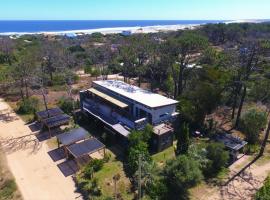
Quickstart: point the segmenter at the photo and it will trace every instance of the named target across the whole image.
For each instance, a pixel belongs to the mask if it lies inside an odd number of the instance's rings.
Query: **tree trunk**
[[[23,79],[21,79],[20,82],[20,92],[22,100],[24,101],[24,97],[23,88]]]
[[[243,105],[245,100],[246,94],[246,87],[244,84],[244,88],[240,103],[238,110],[237,116],[235,124],[235,128],[237,128],[239,124],[239,122],[241,115]]]
[[[138,86],[141,87],[141,75],[139,75],[138,82]]]
[[[183,90],[183,77],[184,67],[181,63],[180,68],[179,74],[178,85],[178,91],[177,96],[182,94]]]
[[[239,92],[240,90],[241,92],[241,88],[240,87],[236,87],[238,88],[234,91],[233,106],[231,118],[233,120],[235,116],[235,111],[237,104],[238,97],[237,99]]]
[[[44,105],[48,115],[48,117],[50,117],[48,112],[48,108],[46,99],[43,87],[42,89],[42,93]]]
[[[263,156],[267,141],[269,137],[270,129],[270,121],[269,119],[268,127],[265,133],[265,136],[262,144],[261,147],[259,154],[259,158],[261,156]]]
[[[178,98],[177,97],[178,88],[177,87],[177,81],[174,81],[174,99]]]
[[[53,80],[53,73],[52,72],[48,73],[50,74],[50,79],[52,83]]]
[[[26,97],[29,98],[28,84],[26,79],[24,82],[26,94]]]

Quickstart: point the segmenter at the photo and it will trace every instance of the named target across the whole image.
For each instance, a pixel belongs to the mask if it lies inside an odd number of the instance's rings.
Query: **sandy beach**
[[[193,29],[201,25],[202,24],[189,24],[185,25],[170,25],[150,26],[142,27],[138,26],[134,27],[125,27],[105,28],[92,29],[82,30],[77,30],[61,31],[41,32],[12,32],[0,33],[0,35],[7,35],[5,36],[14,35],[19,35],[17,36],[26,35],[34,35],[38,34],[51,35],[75,35],[73,36],[79,35],[83,35],[92,34],[98,32],[104,34],[104,35],[109,34],[116,34],[121,33],[124,31],[128,31],[132,33],[130,34],[141,33],[149,33],[164,32],[181,30],[186,29]]]

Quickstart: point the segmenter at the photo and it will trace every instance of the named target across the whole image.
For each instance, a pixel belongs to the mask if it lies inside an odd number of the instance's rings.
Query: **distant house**
[[[173,137],[173,128],[168,124],[175,119],[178,114],[176,111],[176,106],[178,102],[172,99],[163,96],[120,81],[112,80],[104,80],[102,81],[94,81],[91,89],[80,91],[81,109],[86,115],[89,115],[99,120],[104,124],[105,128],[111,131],[117,137],[119,142],[125,143],[129,134],[130,134],[131,130],[142,130],[147,124],[151,124],[154,128],[153,146],[156,151],[160,151],[172,145]]]
[[[220,134],[215,137],[215,140],[218,142],[223,143],[228,151],[229,151],[231,159],[233,162],[237,160],[239,156],[239,153],[243,150],[244,146],[248,143],[245,141],[244,141],[241,139],[230,134],[223,133],[225,134]]]
[[[130,31],[122,31],[121,34],[123,36],[128,36],[132,35],[132,32]]]

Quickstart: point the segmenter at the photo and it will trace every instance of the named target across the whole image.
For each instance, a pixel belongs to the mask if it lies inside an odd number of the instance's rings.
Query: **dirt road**
[[[10,116],[6,115],[1,115],[0,120],[0,141],[7,158],[8,165],[16,180],[16,182],[25,200],[66,200],[81,199],[80,194],[75,192],[76,188],[71,176],[65,177],[53,161],[48,154],[49,148],[45,141],[39,142],[31,130],[11,109],[1,98],[0,101],[0,114],[3,113],[11,112]]]

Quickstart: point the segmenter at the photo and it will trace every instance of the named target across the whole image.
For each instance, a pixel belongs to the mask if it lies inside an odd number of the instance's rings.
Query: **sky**
[[[0,0],[0,20],[226,20],[249,19],[270,19],[270,0]]]

